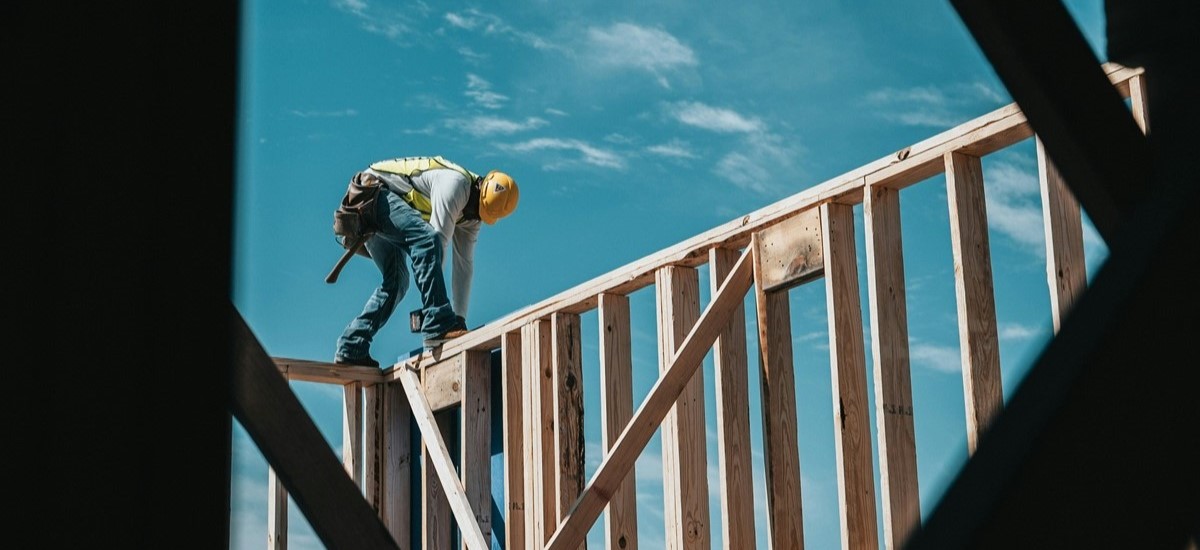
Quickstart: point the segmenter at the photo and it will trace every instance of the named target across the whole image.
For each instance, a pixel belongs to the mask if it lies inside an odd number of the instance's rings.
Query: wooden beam
[[[469,349],[496,349],[500,344],[500,335],[555,312],[582,313],[595,307],[597,296],[602,293],[626,294],[653,283],[653,273],[666,265],[696,266],[705,262],[708,250],[716,246],[736,248],[747,245],[751,235],[826,201],[833,199],[854,204],[860,202],[865,186],[884,185],[901,188],[940,173],[944,153],[953,150],[966,150],[976,155],[983,155],[1026,139],[1033,135],[1024,116],[1014,103],[969,121],[848,172],[815,185],[805,185],[803,190],[791,196],[569,289],[540,302],[514,312],[443,345],[437,354],[430,353],[402,362],[411,366],[422,364]],[[1100,68],[1121,93],[1119,85],[1144,71],[1107,62]],[[385,370],[385,377],[394,377],[395,365]]]
[[[676,550],[709,548],[711,533],[708,506],[708,492],[703,370],[698,368],[681,393],[662,425],[662,448],[665,531],[667,540],[666,548]],[[666,266],[656,273],[658,339],[660,374],[671,367],[674,354],[699,317],[699,287],[697,270],[688,267]]]
[[[914,415],[909,356],[909,343],[901,224],[900,191],[883,187],[871,188],[864,202],[864,221],[872,351],[880,479],[885,548],[899,550],[907,539],[920,527],[921,520],[915,440]]]
[[[359,490],[345,473],[337,457],[270,357],[264,350],[235,307],[230,303],[233,348],[232,413],[246,430],[324,545],[333,548],[398,548],[378,516],[363,498]]]
[[[755,518],[750,435],[745,312],[744,308],[734,308],[729,317],[729,321],[714,343],[715,396],[717,415],[718,462],[721,493],[720,498],[723,549],[734,550],[756,547]],[[709,255],[710,280],[710,295],[717,294],[719,282],[726,280],[738,257],[740,251],[724,248],[712,248]]]
[[[728,321],[728,315],[741,303],[751,283],[752,268],[748,250],[742,256],[719,291],[715,294],[693,329],[674,356],[671,365],[654,386],[587,486],[547,545],[548,550],[574,549],[584,540],[591,525],[603,510],[613,492],[626,477],[637,458],[701,364],[705,355]]]
[[[1036,139],[1036,148],[1045,237],[1047,274],[1053,330],[1057,333],[1064,318],[1077,298],[1085,291],[1087,283],[1087,270],[1084,257],[1082,216],[1080,207],[1046,153],[1041,140]]]
[[[632,367],[629,298],[623,295],[604,293],[598,297],[600,375],[602,447],[605,455],[611,450],[632,416]],[[613,493],[607,508],[605,519],[606,549],[611,550],[638,550],[636,475],[632,465],[629,472]]]
[[[362,398],[362,385],[358,382],[351,382],[343,385],[342,444],[342,457],[344,469],[357,486],[362,487],[362,425],[363,421]]]
[[[412,414],[401,383],[397,382],[383,383],[384,413],[383,470],[383,496],[380,514],[391,535],[403,547],[409,547],[412,529],[410,515],[412,503],[411,471],[412,463],[411,428]]]
[[[1145,74],[1139,74],[1132,77],[1127,81],[1129,90],[1128,95],[1130,102],[1133,117],[1139,128],[1143,134],[1149,133],[1150,123],[1148,109],[1146,82],[1146,78]]]
[[[525,486],[526,474],[524,458],[525,447],[524,426],[524,413],[526,406],[522,396],[525,379],[523,369],[521,336],[518,331],[504,333],[501,350],[502,370],[502,397],[504,409],[503,430],[504,451],[505,523],[505,548],[518,549],[526,547],[526,523]]]
[[[407,369],[400,369],[399,378],[403,386],[411,408],[413,416],[419,429],[431,463],[443,488],[453,514],[458,523],[461,536],[465,546],[471,550],[490,550],[475,520],[475,516],[462,484],[459,480],[454,465],[428,403],[424,398],[420,381],[415,372]]]
[[[268,550],[287,550],[288,516],[288,495],[273,468],[268,467],[268,519],[267,528]]]
[[[491,459],[491,379],[491,353],[484,351],[468,351],[463,354],[462,391],[462,402],[460,410],[461,433],[461,477],[467,499],[475,513],[474,518],[489,550],[492,536]]]
[[[829,334],[835,441],[842,549],[876,549],[878,545],[869,407],[867,397],[865,357],[855,241],[853,206],[828,202],[821,206],[821,216]]]
[[[770,548],[803,548],[803,526],[800,467],[798,449],[798,433],[791,339],[791,323],[787,290],[766,292],[757,284],[762,275],[759,267],[760,243],[756,234],[751,241],[750,250],[754,256],[755,295],[759,344],[759,360],[761,387],[760,407],[762,411],[768,535]]]
[[[967,420],[968,451],[973,453],[977,447],[980,435],[1003,407],[1003,400],[991,263],[982,169],[980,158],[958,153],[947,153],[945,157],[947,190],[950,214],[951,234],[959,325],[959,334]]]
[[[1014,99],[1025,114],[1101,236],[1110,243],[1124,221],[1149,194],[1150,152],[1146,139],[1132,119],[1119,94],[1105,77],[1094,52],[1062,2],[1035,2],[1015,3],[996,0],[951,0],[952,4]]]
[[[524,414],[525,451],[524,456],[527,547],[533,550],[541,548],[558,522],[554,497],[556,489],[554,477],[553,434],[553,397],[551,393],[551,363],[550,321],[538,320],[521,327],[523,372],[526,380],[521,394],[527,408]]]
[[[459,405],[462,398],[463,360],[463,353],[454,356],[446,358],[434,364],[428,365],[422,370],[422,380],[426,397],[430,404],[432,410],[436,412]]]
[[[442,483],[438,481],[439,474],[433,454],[434,444],[428,440],[426,433],[422,433],[422,467],[421,471],[422,487],[422,514],[421,549],[426,550],[450,550],[453,524],[451,516],[453,512],[446,494],[447,490]],[[454,411],[433,412],[432,421],[436,427],[438,436],[442,442],[451,441],[454,435],[452,428]],[[452,462],[449,467],[453,470],[454,466]],[[447,448],[447,457],[451,456]]]
[[[551,316],[553,409],[554,413],[553,447],[555,483],[557,487],[554,504],[557,518],[563,518],[582,490],[584,481],[585,444],[583,421],[583,402],[580,320],[578,314],[566,313],[556,313]],[[580,550],[584,550],[587,544],[581,543]]]
[[[821,276],[823,268],[823,257],[821,227],[821,219],[817,208],[812,208],[765,229],[758,236],[763,291],[769,291],[790,288]]]
[[[384,381],[384,373],[380,368],[339,365],[332,363],[289,358],[273,358],[276,367],[290,381],[301,381],[344,385],[350,382],[362,382],[368,384]]]
[[[363,388],[363,436],[362,481],[360,485],[367,501],[380,514],[384,495],[384,478],[385,458],[384,453],[385,445],[384,440],[387,421],[385,417],[383,389],[384,384],[374,384]]]

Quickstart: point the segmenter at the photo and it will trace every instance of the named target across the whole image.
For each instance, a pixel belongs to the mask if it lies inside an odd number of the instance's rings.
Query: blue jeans
[[[351,321],[337,341],[336,356],[354,359],[368,357],[372,339],[386,323],[407,290],[410,277],[407,262],[411,257],[412,270],[422,303],[422,319],[421,332],[430,338],[440,335],[453,327],[456,320],[454,311],[448,297],[442,268],[444,252],[440,237],[418,211],[385,186],[380,192],[377,214],[380,226],[377,232],[366,241],[365,247],[384,278],[367,301],[361,313]]]

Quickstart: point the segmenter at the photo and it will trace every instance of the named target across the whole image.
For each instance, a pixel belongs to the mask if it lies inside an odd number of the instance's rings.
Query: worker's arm
[[[452,265],[451,302],[456,314],[465,318],[469,297],[475,235],[465,235],[470,232],[463,224],[456,227],[456,223],[469,199],[471,184],[463,175],[453,170],[441,169],[424,172],[420,177],[428,178],[430,195],[431,211],[430,223],[435,232],[439,234],[444,251],[443,258],[453,249],[454,260]],[[473,232],[478,233],[478,221]],[[465,234],[461,237],[457,236],[461,232]]]

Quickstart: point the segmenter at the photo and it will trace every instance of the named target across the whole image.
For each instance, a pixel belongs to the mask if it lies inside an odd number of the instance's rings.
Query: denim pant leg
[[[444,248],[441,238],[417,211],[397,195],[388,192],[389,218],[378,235],[398,245],[411,259],[413,277],[421,298],[422,308],[422,319],[421,332],[430,337],[438,335],[452,328],[455,322],[455,314],[448,297],[443,268]]]
[[[383,278],[382,283],[375,289],[359,315],[349,323],[337,343],[336,355],[349,358],[362,358],[368,356],[372,339],[387,322],[393,313],[396,305],[401,301],[408,287],[409,281],[409,272],[407,268],[407,258],[403,249],[395,243],[376,234],[366,242],[366,247]]]

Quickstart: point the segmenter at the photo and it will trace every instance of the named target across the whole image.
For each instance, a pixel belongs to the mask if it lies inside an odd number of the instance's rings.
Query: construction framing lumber
[[[233,349],[232,412],[250,436],[323,543],[330,548],[397,549],[397,545],[375,512],[362,496],[360,490],[345,473],[337,457],[271,358],[265,351],[234,306],[230,303]]]
[[[807,188],[803,191],[586,282],[491,322],[422,356],[403,362],[410,365],[427,363],[469,349],[495,349],[499,347],[501,335],[555,312],[581,313],[593,309],[600,293],[628,294],[651,284],[658,269],[670,265],[696,266],[706,262],[708,250],[714,247],[740,248],[748,244],[751,235],[829,200],[853,204],[860,204],[866,187],[880,185],[902,188],[938,174],[943,170],[943,154],[962,150],[978,157],[1034,136],[1033,132],[1020,109],[1013,103],[848,172]],[[1129,96],[1128,80],[1143,73],[1142,68],[1129,68],[1112,62],[1099,65],[1117,93]],[[396,377],[394,371],[399,364],[385,370],[384,377]],[[1114,148],[1114,158],[1121,158],[1119,148]]]
[[[600,373],[602,449],[606,455],[612,448],[632,417],[632,367],[629,298],[623,295],[603,293],[598,299]],[[605,517],[606,549],[611,550],[638,550],[636,475],[632,465],[629,472],[614,492],[608,505]]]
[[[556,518],[563,517],[582,491],[584,481],[585,445],[583,409],[583,379],[581,350],[580,319],[578,314],[560,312],[551,315],[552,365],[551,385],[553,394],[553,471],[556,488],[553,504]],[[586,550],[586,544],[581,544],[578,550]]]
[[[346,472],[357,486],[362,487],[363,417],[362,386],[357,382],[351,382],[343,385],[342,444],[342,454],[343,466]]]
[[[273,468],[269,468],[268,483],[268,518],[267,537],[269,550],[287,550],[288,515],[288,495]]]
[[[272,358],[276,366],[283,375],[290,381],[302,381],[343,385],[352,382],[361,382],[367,384],[373,384],[384,380],[384,375],[380,368],[368,367],[348,366],[307,360],[286,358]]]
[[[876,549],[878,545],[870,422],[870,409],[867,398],[866,369],[855,241],[853,206],[827,202],[821,206],[821,223],[830,351],[836,465],[842,549]]]
[[[796,402],[789,299],[787,290],[767,291],[760,285],[762,274],[759,252],[758,234],[752,236],[749,248],[754,263],[755,294],[759,347],[759,365],[761,385],[760,407],[762,411],[764,462],[766,480],[767,528],[770,548],[803,548],[803,524]]]
[[[1003,407],[1003,399],[990,251],[981,160],[974,156],[954,152],[945,154],[947,190],[958,315],[959,340],[965,401],[968,451],[973,453],[977,447],[980,435]]]
[[[384,431],[388,423],[384,416],[384,384],[376,384],[362,388],[363,408],[362,479],[360,486],[369,504],[379,513],[381,509],[384,496]]]
[[[421,433],[423,442],[451,509],[458,524],[463,543],[470,550],[491,550],[475,520],[475,514],[457,474],[454,465],[432,411],[424,397],[420,381],[416,373],[408,369],[400,369],[399,378],[402,383],[412,411],[413,417]]]
[[[665,532],[667,537],[666,548],[670,550],[698,549],[707,550],[711,545],[709,512],[703,370],[698,368],[678,397],[661,425]],[[656,275],[656,293],[658,342],[660,374],[671,367],[674,354],[699,317],[699,283],[697,270],[689,267],[668,266],[659,269]]]
[[[412,414],[401,383],[397,382],[382,384],[383,414],[386,424],[383,433],[382,498],[379,513],[392,536],[397,541],[403,541],[406,545],[410,540],[412,529],[410,515],[412,490],[411,475],[412,461],[411,426]]]
[[[1041,2],[1007,2],[995,0],[950,0],[952,4],[1015,101],[1026,115],[1065,178],[1078,184],[1074,194],[1104,240],[1110,243],[1116,235],[1121,223],[1149,193],[1148,181],[1150,154],[1146,139],[1131,116],[1118,91],[1109,84],[1095,54],[1061,1]]]
[[[546,548],[550,550],[575,549],[584,540],[590,527],[603,510],[613,492],[624,480],[638,457],[702,362],[709,349],[728,321],[729,315],[742,301],[752,282],[752,266],[748,249],[739,260],[696,324],[673,357],[670,366],[650,391],[635,415],[601,464],[582,494],[548,542]]]
[[[899,550],[921,523],[915,440],[914,413],[909,356],[909,344],[899,190],[875,186],[866,196],[863,207],[873,367],[883,527],[885,548]]]
[[[504,468],[505,548],[517,549],[526,547],[526,522],[525,487],[526,473],[524,461],[525,445],[524,413],[527,407],[522,394],[525,383],[520,332],[515,331],[504,334],[501,347],[502,395],[504,419],[502,423],[503,435]]]
[[[431,443],[422,435],[422,464],[421,473],[422,491],[420,548],[424,550],[450,550],[452,535],[452,511],[443,485],[439,480]],[[434,412],[433,421],[443,442],[455,440],[452,425],[454,419],[452,411]]]
[[[1084,256],[1082,215],[1079,204],[1074,198],[1057,169],[1047,155],[1040,139],[1035,138],[1039,181],[1045,237],[1047,274],[1053,330],[1057,332],[1061,326],[1062,320],[1078,297],[1087,289],[1087,270]]]
[[[523,373],[526,380],[522,390],[522,396],[526,409],[523,415],[523,425],[525,444],[523,455],[525,476],[526,530],[527,548],[534,550],[542,548],[557,523],[557,516],[554,496],[556,490],[553,463],[553,397],[551,391],[551,329],[549,320],[535,320],[521,328]]]
[[[755,519],[749,418],[748,369],[745,307],[735,308],[730,314],[728,323],[713,345],[715,378],[714,385],[717,415],[716,422],[718,445],[718,468],[720,480],[720,506],[723,549],[734,550],[756,547]],[[719,290],[718,284],[726,279],[738,258],[740,251],[724,248],[713,248],[709,253],[710,295],[715,295]]]
[[[475,515],[475,520],[485,541],[491,548],[492,528],[491,462],[491,352],[472,350],[463,353],[462,398],[460,409],[460,420],[461,478],[467,498]]]

